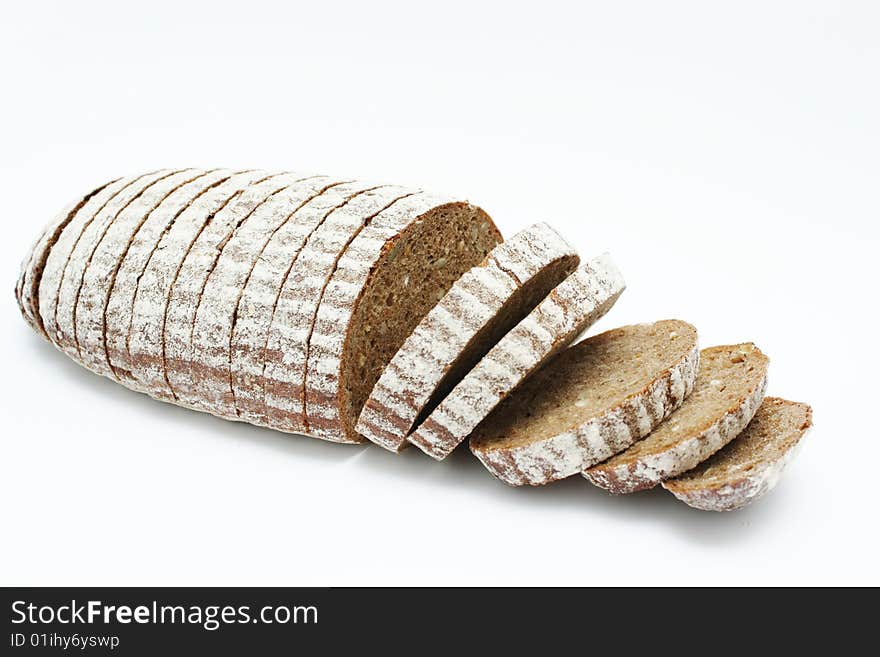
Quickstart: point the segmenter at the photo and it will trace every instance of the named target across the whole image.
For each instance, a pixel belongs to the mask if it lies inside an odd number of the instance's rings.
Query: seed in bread
[[[499,339],[518,323],[557,285],[580,263],[575,250],[547,224],[539,223],[524,229],[492,250],[485,260],[464,274],[412,332],[384,370],[361,411],[356,430],[376,444],[392,451],[398,451],[409,444],[406,438],[423,413],[427,415],[473,367]]]
[[[519,385],[600,318],[611,308],[625,288],[623,279],[610,257],[604,255],[588,261],[551,291],[549,295],[495,345],[430,414],[409,437],[409,441],[434,458],[441,460],[472,433],[479,423]]]
[[[795,455],[801,440],[812,425],[812,409],[809,405],[773,397],[766,397],[746,429],[725,447],[695,468],[678,477],[663,482],[664,487],[688,505],[701,510],[716,511],[730,511],[744,507],[767,493],[776,486],[783,471]]]
[[[620,327],[592,337],[564,351],[525,383],[480,424],[470,441],[471,450],[494,476],[511,485],[540,485],[579,473],[588,467],[622,451],[648,434],[683,403],[694,387],[699,359],[696,328],[678,319],[658,322]]]
[[[592,483],[615,494],[629,493],[650,488],[665,480],[691,469],[720,449],[742,432],[761,404],[766,386],[769,360],[753,343],[711,347],[701,351],[699,369],[694,390],[681,407],[644,439],[606,461],[587,469],[583,474]]]

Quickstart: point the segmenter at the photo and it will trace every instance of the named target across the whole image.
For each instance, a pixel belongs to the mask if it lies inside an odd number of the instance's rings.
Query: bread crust
[[[57,346],[59,337],[56,322],[56,310],[58,303],[61,284],[67,264],[84,230],[92,221],[97,213],[101,211],[116,195],[149,173],[136,176],[121,178],[103,188],[78,209],[62,230],[47,256],[44,270],[39,282],[38,303],[40,322],[48,339]]]
[[[611,308],[625,288],[623,278],[609,257],[601,256],[584,264],[561,283],[523,320],[498,342],[407,439],[434,459],[441,460],[448,456],[513,389],[607,312]]]
[[[201,299],[211,301],[199,304],[194,319],[192,341],[192,366],[193,385],[200,402],[208,404],[214,412],[224,416],[237,417],[232,378],[232,338],[238,319],[239,302],[255,265],[261,256],[264,246],[275,232],[291,220],[294,213],[304,204],[340,181],[325,176],[310,176],[294,183],[266,200],[238,226],[224,245],[213,269],[206,280]]]
[[[99,238],[85,266],[79,292],[74,310],[74,333],[82,364],[95,373],[115,378],[106,353],[104,313],[114,279],[134,235],[152,212],[177,189],[207,172],[199,169],[186,169],[156,181],[118,213]]]
[[[109,294],[103,312],[104,340],[103,348],[114,378],[125,382],[129,387],[140,388],[138,381],[131,372],[132,366],[128,346],[128,341],[132,325],[135,301],[141,280],[156,251],[179,217],[211,190],[225,182],[238,172],[217,168],[179,187],[148,215],[131,240],[110,283]]]
[[[431,398],[441,381],[468,345],[498,314],[514,293],[540,273],[564,259],[572,259],[577,265],[576,250],[547,224],[537,223],[523,230],[493,249],[484,261],[464,274],[418,325],[385,369],[364,406],[356,427],[357,432],[386,449],[397,452],[409,445],[407,437],[419,414]]]
[[[593,484],[614,494],[625,494],[652,488],[663,481],[693,468],[726,445],[744,430],[763,401],[767,383],[766,372],[744,396],[728,406],[725,412],[700,432],[682,437],[679,441],[662,450],[638,455],[629,461],[613,464],[614,459],[590,467],[581,474]]]
[[[126,365],[132,376],[126,384],[162,400],[174,400],[165,370],[165,332],[172,291],[188,255],[207,224],[214,216],[240,197],[251,186],[278,175],[262,171],[247,171],[232,176],[197,199],[186,208],[160,237],[136,283],[131,319],[126,338]]]
[[[39,334],[48,340],[39,311],[39,285],[50,253],[62,232],[79,211],[91,198],[105,187],[115,182],[115,180],[94,189],[90,192],[69,204],[50,222],[30,248],[26,257],[23,261],[16,289],[16,296],[21,313],[26,322]]]

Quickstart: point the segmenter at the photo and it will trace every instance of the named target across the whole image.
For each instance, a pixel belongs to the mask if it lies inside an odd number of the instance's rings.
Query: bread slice
[[[676,478],[663,482],[663,486],[688,505],[701,510],[718,511],[730,511],[744,507],[773,489],[776,485],[783,471],[795,454],[801,439],[812,425],[812,409],[809,405],[773,397],[767,397],[744,432],[724,448],[695,468]]]
[[[625,326],[592,337],[563,352],[516,391],[479,426],[470,440],[471,450],[494,476],[511,485],[540,485],[576,474],[626,448],[649,433],[682,404],[693,388],[699,361],[696,328],[681,320],[665,320],[649,324]]]
[[[100,211],[119,193],[149,173],[136,176],[122,178],[105,186],[97,193],[93,195],[78,209],[62,229],[55,243],[48,252],[44,269],[38,283],[38,307],[41,325],[45,334],[54,345],[59,338],[55,318],[61,284],[67,264],[83,231]]]
[[[109,293],[103,312],[104,354],[114,378],[135,386],[136,381],[131,373],[131,366],[128,350],[128,338],[132,323],[135,299],[140,282],[155,252],[176,221],[187,211],[213,189],[229,180],[236,172],[226,169],[218,169],[209,172],[179,187],[147,215],[143,223],[136,231],[126,248],[116,271],[110,276]]]
[[[526,228],[492,250],[486,259],[461,277],[438,304],[424,318],[405,341],[383,372],[363,407],[356,430],[371,441],[391,451],[398,451],[409,444],[406,437],[418,422],[420,414],[428,415],[437,404],[510,329],[518,323],[557,285],[577,267],[579,260],[574,249],[547,224],[539,223]]]
[[[163,178],[150,186],[116,215],[115,219],[107,226],[98,240],[86,264],[74,312],[74,333],[82,364],[93,372],[112,377],[112,372],[105,348],[105,334],[104,313],[115,275],[126,253],[133,236],[151,213],[177,189],[208,172],[201,169],[187,169]]]
[[[342,252],[322,293],[308,344],[303,406],[307,434],[334,442],[357,443],[365,441],[353,428],[367,396],[387,363],[416,325],[464,272],[483,259],[503,237],[484,210],[466,202],[425,192],[420,192],[398,200],[367,220]]]
[[[753,343],[709,347],[700,352],[700,365],[694,390],[681,407],[644,439],[606,461],[587,469],[583,474],[592,483],[615,494],[629,493],[650,488],[665,480],[691,469],[720,449],[742,432],[756,412],[764,397],[769,360]]]
[[[443,459],[474,430],[481,421],[513,390],[548,360],[566,346],[610,309],[625,287],[622,277],[609,257],[605,255],[589,261],[564,280],[524,319],[500,340],[433,411],[409,437],[409,441],[437,460]]]
[[[163,234],[149,257],[143,273],[136,283],[131,322],[126,339],[126,355],[122,361],[115,364],[117,370],[126,369],[132,374],[127,380],[127,384],[160,399],[174,399],[165,369],[165,336],[168,317],[174,310],[171,306],[171,295],[187,257],[210,220],[241,198],[246,190],[278,175],[260,171],[247,171],[231,177],[199,198],[183,211]]]
[[[285,172],[248,186],[235,200],[227,204],[208,221],[187,254],[173,284],[168,302],[162,338],[165,372],[173,399],[189,406],[211,412],[209,406],[204,403],[195,377],[197,340],[195,331],[197,312],[202,303],[207,282],[219,259],[223,249],[241,225],[268,200],[288,187],[309,176],[299,173]]]
[[[214,414],[236,417],[235,399],[231,375],[231,355],[233,331],[238,318],[239,302],[252,271],[272,235],[292,219],[294,213],[306,203],[342,181],[325,176],[311,176],[295,183],[267,199],[232,233],[230,239],[223,245],[215,266],[208,277],[201,298],[210,301],[199,304],[194,318],[192,360],[193,385],[201,404],[205,402]],[[263,317],[263,321],[268,323],[268,317]]]
[[[272,349],[270,349],[270,331],[294,331],[304,340],[311,325],[311,321],[301,323],[289,314],[294,309],[287,301],[280,303],[283,289],[290,291],[288,280],[301,258],[310,236],[336,211],[350,202],[357,196],[377,187],[376,183],[349,181],[328,188],[299,208],[281,230],[277,232],[267,244],[244,288],[233,332],[232,357],[232,375],[236,414],[242,419],[259,424],[268,424],[265,399],[267,368],[272,373],[285,356],[278,347],[278,333],[272,336]],[[298,405],[295,410],[296,422],[301,423],[301,402],[297,401]]]
[[[165,169],[143,177],[119,192],[100,210],[83,230],[69,258],[62,276],[55,309],[56,345],[72,357],[81,360],[81,352],[76,333],[76,310],[83,282],[84,273],[101,239],[117,216],[152,186],[178,171],[171,169]]]
[[[265,400],[267,417],[272,425],[289,432],[308,433],[304,407],[304,389],[309,345],[317,312],[325,289],[345,248],[368,221],[388,207],[405,198],[417,193],[417,190],[398,186],[372,184],[327,214],[305,244],[281,290],[270,332],[265,377]]]
[[[63,231],[87,202],[106,187],[117,181],[113,180],[93,190],[65,207],[47,226],[28,252],[28,256],[24,259],[16,289],[16,294],[22,314],[27,323],[39,334],[48,339],[43,326],[39,310],[39,287],[48,257]]]

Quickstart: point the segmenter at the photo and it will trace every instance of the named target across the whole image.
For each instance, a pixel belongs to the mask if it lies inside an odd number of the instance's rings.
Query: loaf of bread
[[[482,261],[503,238],[484,211],[466,202],[406,188],[299,173],[190,169],[166,169],[108,182],[74,201],[47,226],[24,259],[15,294],[24,319],[53,344],[89,369],[156,398],[218,415],[341,442],[363,442],[353,428],[361,407],[384,367],[413,329],[462,274]]]
[[[510,485],[542,485],[577,474],[614,493],[630,493],[659,484],[696,509],[729,510],[747,505],[772,488],[813,419],[809,406],[765,396],[767,359],[751,342],[698,350],[696,329],[685,321],[669,320],[617,328],[568,346],[613,306],[626,284],[608,254],[581,263],[575,249],[548,224],[535,223],[506,242],[488,214],[469,202],[405,187],[302,172],[187,168],[166,169],[115,179],[76,198],[51,220],[24,257],[14,291],[20,312],[31,328],[85,368],[155,398],[226,418],[341,443],[373,442],[395,452],[412,444],[438,461],[464,442],[494,476]]]

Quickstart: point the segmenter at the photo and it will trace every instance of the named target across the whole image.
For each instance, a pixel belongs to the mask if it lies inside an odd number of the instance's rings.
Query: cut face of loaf
[[[434,458],[443,459],[474,430],[481,421],[513,390],[608,311],[624,289],[624,280],[608,256],[601,256],[588,262],[565,279],[531,312],[496,344],[478,364],[467,374],[409,437],[409,441]]]
[[[304,174],[220,170],[170,169],[119,179],[77,200],[50,223],[25,259],[15,292],[26,321],[81,364],[151,396],[234,420],[245,419],[290,432],[286,408],[282,410],[283,423],[266,410],[264,388],[270,329],[306,337],[298,372],[307,385],[299,394],[299,421],[306,422],[306,401],[315,409],[314,434],[333,440],[358,442],[353,426],[356,414],[381,371],[415,325],[463,273],[484,259],[502,237],[488,216],[474,205],[413,190]],[[302,315],[275,313],[292,270],[308,286],[311,311]],[[362,193],[382,188],[376,203],[346,202]],[[281,369],[291,362],[281,349]],[[345,217],[332,212],[347,204]]]
[[[356,430],[373,442],[392,451],[398,451],[408,445],[407,436],[422,416],[426,416],[496,343],[519,322],[555,287],[574,270],[579,260],[573,248],[546,224],[535,224],[497,246],[484,261],[464,274],[413,331],[385,369],[361,412]]]
[[[743,431],[761,404],[766,386],[769,359],[752,343],[707,348],[701,351],[699,370],[694,390],[679,409],[650,434],[625,451],[585,471],[584,476],[594,484],[616,494],[629,493],[650,488],[664,480],[691,469],[720,449]]]
[[[363,442],[364,438],[355,431],[355,424],[366,399],[387,364],[416,326],[466,271],[481,261],[503,238],[486,213],[474,205],[421,192],[401,199],[371,220],[348,245],[340,258],[323,294],[310,338],[304,406],[307,432],[311,435],[336,442]]]
[[[663,482],[663,486],[688,505],[701,510],[718,511],[731,511],[748,505],[774,488],[787,464],[791,461],[801,440],[812,424],[812,409],[809,405],[768,396],[763,402],[747,428],[727,446],[692,470],[679,477]]]
[[[483,421],[470,440],[471,450],[494,476],[511,485],[540,485],[573,475],[625,449],[648,434],[683,403],[693,389],[699,361],[696,328],[681,320],[665,320],[654,323],[626,326],[594,336],[564,351],[531,378]]]

